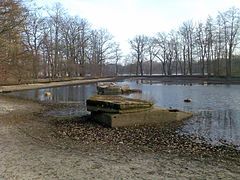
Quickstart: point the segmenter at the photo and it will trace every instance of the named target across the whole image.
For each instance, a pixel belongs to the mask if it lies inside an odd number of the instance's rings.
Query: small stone
[[[192,100],[188,98],[183,100],[185,101],[183,102],[188,102],[186,103],[192,102]]]

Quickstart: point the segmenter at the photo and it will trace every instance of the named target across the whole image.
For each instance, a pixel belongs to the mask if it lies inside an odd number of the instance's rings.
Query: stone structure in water
[[[120,127],[140,125],[151,124],[159,124],[167,122],[180,121],[190,118],[193,114],[192,113],[180,111],[176,109],[167,108],[155,107],[151,101],[142,100],[122,97],[120,96],[109,96],[97,95],[92,97],[87,100],[87,111],[91,111],[91,115],[93,119],[108,126],[113,127]]]
[[[98,94],[103,95],[113,95],[124,94],[137,93],[141,93],[142,91],[138,89],[131,89],[128,84],[121,86],[117,86],[115,83],[111,82],[101,82],[97,84],[97,86]]]

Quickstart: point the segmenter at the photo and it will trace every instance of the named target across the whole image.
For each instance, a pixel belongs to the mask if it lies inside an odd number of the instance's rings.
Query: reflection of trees
[[[240,123],[237,117],[239,117],[240,116],[240,112],[239,111],[235,111],[230,109],[231,110],[211,111],[205,111],[199,112],[199,114],[192,120],[192,124],[190,124],[189,123],[190,127],[188,127],[190,132],[201,135],[208,139],[210,138],[219,141],[223,139],[228,141],[232,141],[237,143],[240,132],[239,133]]]
[[[66,89],[68,89],[68,101],[73,101],[74,100],[74,96],[75,94],[78,95],[78,93],[74,93],[74,86],[70,86]]]
[[[95,85],[91,84],[93,85],[85,85],[71,86],[59,87],[46,89],[38,90],[33,90],[32,95],[26,92],[23,92],[23,94],[29,94],[25,96],[31,96],[33,99],[46,100],[46,98],[45,96],[44,98],[44,92],[50,92],[51,94],[51,95],[47,100],[50,101],[57,103],[59,102],[78,101],[84,101],[95,93],[96,89]]]
[[[34,90],[34,99],[38,99],[39,97],[39,91],[38,88],[35,92]]]
[[[79,99],[82,100],[86,99],[86,90],[85,92],[86,87],[84,84],[80,89],[80,95]]]

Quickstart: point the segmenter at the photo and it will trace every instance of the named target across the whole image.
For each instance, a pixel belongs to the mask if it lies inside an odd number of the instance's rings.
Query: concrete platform
[[[154,104],[150,101],[143,100],[130,98],[127,98],[119,96],[111,96],[101,95],[97,95],[88,99],[86,103],[87,103],[87,110],[93,112],[98,112],[117,113],[123,113],[138,112],[143,110],[150,109],[153,105]]]
[[[113,113],[93,112],[91,114],[93,119],[110,127],[122,127],[139,125],[160,124],[168,122],[171,122],[182,121],[189,118],[193,116],[193,114],[188,112],[178,111],[171,111],[171,109],[166,109],[159,107],[153,107],[153,108],[139,112],[134,112],[121,114]]]
[[[141,93],[142,91],[138,89],[131,89],[128,84],[121,86],[119,86],[112,82],[101,82],[97,84],[97,86],[98,94],[103,95],[115,95],[126,94],[137,93]]]
[[[93,119],[108,126],[113,127],[120,127],[140,125],[151,124],[159,124],[168,122],[172,122],[181,121],[190,118],[193,114],[188,112],[180,111],[176,109],[169,109],[158,107],[153,106],[152,102],[136,99],[127,98],[118,96],[102,96],[98,95],[94,96],[87,100],[87,107],[88,111],[91,111],[91,115]]]

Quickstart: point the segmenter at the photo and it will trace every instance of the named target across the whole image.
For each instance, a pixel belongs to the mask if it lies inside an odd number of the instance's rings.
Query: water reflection
[[[139,98],[153,100],[156,105],[164,107],[173,107],[178,108],[184,110],[192,111],[205,110],[224,110],[229,109],[236,110],[240,110],[240,98],[239,94],[240,90],[240,85],[222,85],[221,87],[217,87],[213,85],[204,86],[199,84],[185,85],[180,84],[176,85],[177,84],[166,85],[161,83],[149,85],[144,83],[141,85],[133,81],[126,81],[124,82],[120,82],[117,84],[122,85],[128,83],[131,88],[140,89],[144,92],[138,96],[141,97]],[[192,102],[188,104],[183,101],[188,98],[192,99]],[[132,94],[127,97],[133,97],[136,95]]]
[[[157,106],[177,108],[186,111],[190,111],[194,113],[194,117],[184,122],[184,125],[180,133],[191,134],[203,136],[211,142],[216,144],[224,142],[230,144],[240,145],[240,95],[239,97],[240,89],[240,85],[222,85],[218,88],[216,85],[186,84],[174,84],[162,83],[157,80],[148,81],[144,80],[140,81],[128,80],[127,81],[119,82],[118,85],[129,84],[130,88],[140,89],[144,92],[141,94],[132,94],[128,96],[143,99],[152,100]],[[88,85],[84,85],[60,87],[27,91],[17,92],[11,93],[12,95],[44,101],[58,103],[69,104],[58,112],[52,112],[51,116],[80,116],[88,113],[86,109],[85,101],[90,97],[96,93],[96,84],[90,84]],[[193,99],[191,103],[185,103],[183,100],[187,98]],[[45,92],[49,92],[53,95],[47,98],[44,95]]]
[[[240,145],[240,135],[239,131],[240,127],[239,117],[240,115],[240,111],[228,110],[218,110],[214,111],[205,111],[195,112],[195,116],[189,120],[185,122],[185,123],[181,132],[181,133],[198,135],[202,136],[206,138],[206,140],[211,141],[211,143],[218,144],[225,143],[229,144]]]
[[[67,106],[63,106],[65,107],[60,109],[55,109],[46,113],[45,115],[48,116],[62,117],[77,116],[82,116],[90,113],[86,110],[86,99],[90,98],[92,96],[97,93],[96,84],[89,84],[87,85],[82,85],[68,86],[52,88],[40,89],[24,91],[14,92],[10,93],[11,96],[15,96],[27,99],[31,99],[43,101],[49,103],[60,103]],[[52,94],[49,97],[45,96],[45,92],[49,92]]]
[[[95,84],[89,84],[87,85],[81,85],[69,86],[50,88],[40,89],[23,91],[19,91],[10,93],[10,95],[14,96],[21,97],[28,99],[33,99],[43,101],[47,101],[55,103],[60,103],[77,102],[84,101],[88,98],[90,97],[97,92]],[[51,96],[47,97],[44,95],[46,91],[51,93]]]
[[[130,84],[130,88],[142,89],[143,93],[137,96],[142,99],[152,100],[156,105],[164,107],[172,107],[180,109],[186,111],[190,111],[194,113],[194,117],[184,122],[184,126],[180,133],[201,136],[205,137],[208,141],[214,144],[220,144],[225,143],[229,144],[240,145],[240,98],[239,94],[240,92],[240,85],[221,85],[219,88],[215,85],[209,85],[205,86],[200,84],[164,84],[157,81],[148,81],[142,82],[143,84],[139,85],[139,82],[131,81],[126,82],[119,82],[119,85],[122,85],[126,83]],[[191,103],[185,103],[183,100],[187,98],[193,99]],[[137,97],[133,94],[127,97]]]

